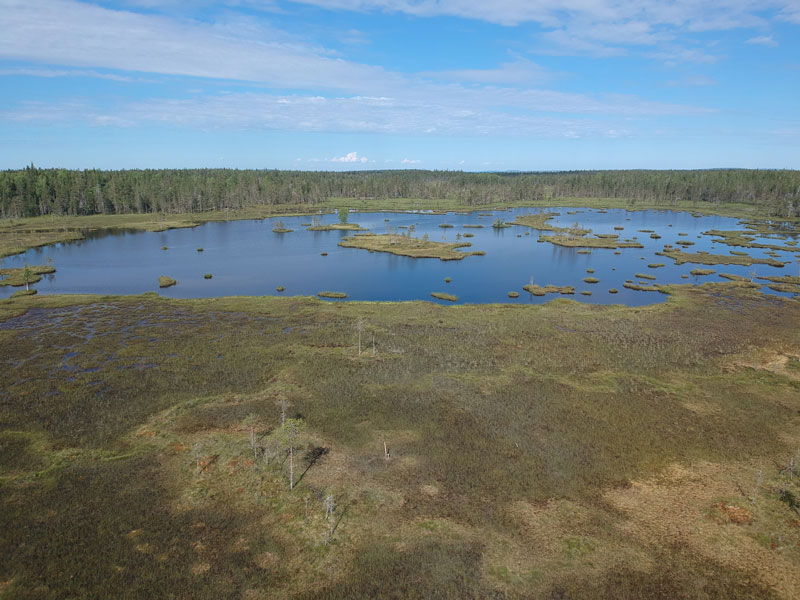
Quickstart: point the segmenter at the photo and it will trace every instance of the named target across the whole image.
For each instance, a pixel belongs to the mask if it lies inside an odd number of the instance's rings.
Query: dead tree
[[[358,332],[358,355],[360,356],[362,352],[362,334],[364,330],[364,320],[361,318],[359,318],[356,325],[356,328]]]

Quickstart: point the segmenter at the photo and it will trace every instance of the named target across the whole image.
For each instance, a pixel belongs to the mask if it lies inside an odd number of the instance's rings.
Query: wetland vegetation
[[[729,221],[699,232],[686,214],[658,218],[618,208],[689,207],[647,171],[618,179],[615,190],[640,190],[642,199],[568,199],[568,218],[544,204],[567,192],[609,193],[604,179],[590,174],[468,175],[458,174],[376,175],[368,187],[362,174],[299,174],[258,172],[67,172],[61,183],[107,177],[102,201],[74,205],[121,214],[74,217],[61,195],[36,200],[41,215],[17,219],[32,207],[28,192],[7,183],[52,172],[31,169],[4,175],[0,207],[15,219],[0,221],[0,252],[9,253],[69,239],[91,244],[97,232],[119,226],[167,233],[149,240],[153,263],[182,282],[164,292],[197,294],[193,285],[241,293],[219,240],[233,239],[262,262],[259,271],[247,264],[245,277],[262,277],[258,296],[170,299],[153,292],[126,296],[33,294],[0,300],[0,598],[143,597],[156,588],[163,597],[422,598],[794,598],[799,596],[800,394],[800,278],[796,270],[798,221],[745,221],[737,234]],[[695,214],[716,209],[744,218],[786,213],[787,204],[768,199],[760,172],[676,172],[674,189],[703,180],[717,202],[690,201]],[[411,281],[404,268],[423,283],[426,298],[463,303],[473,278],[505,303],[444,305],[434,302],[326,302],[303,289],[293,270],[307,275],[322,299],[358,298],[357,279],[370,289]],[[281,271],[252,239],[304,250],[297,266]],[[156,183],[182,190],[168,206],[186,214],[129,214],[161,203],[146,194]],[[202,222],[267,218],[205,238],[179,235]],[[364,226],[347,223],[348,209],[377,209],[430,209],[436,218],[422,214],[358,215]],[[37,286],[77,270],[61,252]],[[139,207],[109,193],[124,181],[138,181]],[[644,265],[658,270],[660,284],[621,280]],[[184,190],[204,189],[224,173],[232,178],[216,195],[184,196]],[[379,262],[390,278],[372,279],[366,262],[346,263],[344,256]],[[687,230],[698,237],[697,254],[675,249]],[[619,240],[622,219],[651,236]],[[18,281],[27,254],[2,273],[4,281]],[[502,246],[509,280],[492,280]],[[487,258],[443,264],[414,257],[454,260],[485,252]],[[729,265],[730,274],[691,268],[692,264]],[[456,237],[455,228],[469,228],[476,251]],[[712,253],[715,243],[749,250],[725,255]],[[307,297],[262,296],[285,287]],[[703,277],[703,285],[677,285],[691,273]],[[497,228],[468,221],[486,217],[505,226]],[[675,263],[640,262],[657,253]],[[453,193],[425,203],[434,188]],[[530,205],[503,215],[490,208]],[[508,227],[526,227],[535,234],[521,237]],[[319,276],[345,263],[334,279]],[[444,280],[453,294],[433,292]],[[480,205],[481,214],[455,214]],[[793,179],[778,172],[779,188]],[[157,270],[143,274],[154,287]]]
[[[173,300],[155,297],[33,296],[0,302],[4,369],[0,370],[0,540],[2,593],[11,597],[139,597],[156,588],[166,596],[223,597],[373,598],[403,590],[404,597],[480,597],[659,598],[694,597],[700,587],[708,598],[793,598],[800,592],[795,572],[800,558],[800,530],[788,499],[797,496],[800,419],[799,304],[731,282],[675,287],[667,303],[636,309],[558,301],[538,306],[439,306],[429,303],[328,303],[302,298],[236,298]],[[294,439],[294,486],[289,489],[289,439]]]
[[[0,286],[13,286],[17,287],[24,286],[41,281],[42,275],[55,273],[56,269],[51,265],[30,266],[26,265],[22,267],[0,269]]]
[[[414,258],[438,258],[443,261],[454,260],[460,260],[468,256],[481,254],[478,252],[462,252],[457,250],[461,248],[470,247],[471,243],[466,242],[448,243],[431,241],[427,238],[415,238],[410,235],[382,234],[358,234],[351,237],[345,237],[338,245],[347,248],[355,248],[367,250],[374,252],[384,252]]]

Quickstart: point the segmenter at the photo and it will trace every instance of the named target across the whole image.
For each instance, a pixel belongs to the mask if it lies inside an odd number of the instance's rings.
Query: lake
[[[683,239],[695,242],[685,251],[730,254],[731,249],[764,259],[768,250],[734,247],[715,242],[705,231],[743,229],[736,219],[716,216],[696,216],[686,212],[605,210],[550,207],[545,210],[525,208],[444,214],[368,212],[350,213],[349,220],[381,235],[395,229],[403,233],[413,226],[416,238],[427,234],[431,241],[457,242],[457,234],[474,234],[466,251],[485,250],[486,256],[470,256],[459,261],[411,258],[337,246],[338,242],[353,231],[309,231],[301,224],[311,222],[311,216],[281,218],[286,228],[294,229],[293,233],[273,233],[276,219],[223,222],[161,232],[106,231],[88,234],[85,240],[40,248],[0,260],[2,268],[46,264],[49,258],[57,271],[34,285],[40,294],[138,294],[154,290],[167,297],[192,298],[243,295],[314,295],[325,290],[346,293],[351,300],[395,301],[420,300],[449,303],[430,298],[431,292],[445,292],[459,297],[458,303],[542,303],[562,295],[533,296],[522,290],[525,284],[575,286],[575,295],[564,296],[581,302],[643,305],[666,300],[665,294],[624,289],[623,284],[639,273],[654,275],[658,284],[720,281],[719,272],[750,277],[752,271],[761,276],[798,275],[797,253],[780,251],[778,260],[791,262],[787,267],[682,264],[654,253]],[[540,212],[560,212],[549,224],[566,228],[576,222],[598,234],[620,234],[620,239],[636,237],[645,248],[603,249],[592,249],[590,253],[538,241],[541,232],[522,226],[500,229],[491,228],[496,217],[511,222],[516,216]],[[179,282],[171,288],[158,289],[158,275],[168,275]],[[716,270],[711,276],[694,276],[689,273],[698,267]],[[321,215],[322,225],[338,222],[336,214]],[[0,287],[0,297],[6,297],[20,288]],[[773,238],[758,238],[758,242],[782,244]],[[654,239],[641,229],[653,230],[662,238]],[[587,275],[600,280],[596,284],[582,282]],[[665,263],[663,268],[647,268],[649,263]],[[509,291],[519,292],[519,299],[508,298]],[[592,291],[591,297],[579,294],[585,290]],[[463,228],[480,224],[484,228]],[[454,227],[440,228],[444,222]]]

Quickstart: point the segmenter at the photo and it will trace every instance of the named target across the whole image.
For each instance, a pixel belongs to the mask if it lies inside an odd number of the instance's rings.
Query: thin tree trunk
[[[293,464],[293,446],[294,445],[290,446],[290,490],[293,490],[293,477],[294,473]]]

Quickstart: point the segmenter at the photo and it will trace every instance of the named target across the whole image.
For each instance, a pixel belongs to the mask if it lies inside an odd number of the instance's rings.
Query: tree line
[[[786,217],[800,214],[800,171],[727,169],[713,170],[632,170],[502,173],[468,173],[456,171],[381,171],[327,172],[215,169],[97,170],[40,169],[32,165],[23,169],[0,171],[0,217],[146,213],[185,213],[284,204],[312,205],[333,197],[368,199],[405,198],[432,199],[451,199],[466,207],[498,203],[514,203],[564,197],[613,198],[669,205],[682,201],[719,204],[739,203],[756,206],[763,214]]]

